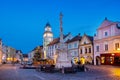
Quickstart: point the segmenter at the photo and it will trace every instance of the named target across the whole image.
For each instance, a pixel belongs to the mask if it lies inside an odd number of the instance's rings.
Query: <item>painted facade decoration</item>
[[[79,45],[79,56],[80,58],[84,58],[86,63],[92,64],[93,62],[93,53],[94,55],[93,48],[93,37],[91,36],[89,36],[85,34],[82,36],[82,38]]]

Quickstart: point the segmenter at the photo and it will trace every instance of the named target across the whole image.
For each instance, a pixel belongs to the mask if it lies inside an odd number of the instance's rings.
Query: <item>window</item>
[[[87,53],[87,48],[85,48],[85,53]]]
[[[105,36],[108,36],[108,34],[109,33],[105,32]]]
[[[74,52],[72,52],[71,55],[74,56]]]
[[[77,56],[77,51],[74,51],[74,56]]]
[[[80,51],[82,55],[82,48]]]
[[[105,44],[105,51],[108,51],[108,44]]]
[[[115,49],[116,51],[119,47],[119,43],[115,43]]]
[[[8,52],[8,49],[5,51]]]
[[[74,43],[74,48],[77,48],[77,43]]]
[[[96,46],[96,51],[99,52],[99,46]]]
[[[86,44],[86,42],[83,43]]]
[[[89,48],[89,53],[91,53],[91,48]]]
[[[71,48],[71,44],[68,44],[68,48],[70,49]]]

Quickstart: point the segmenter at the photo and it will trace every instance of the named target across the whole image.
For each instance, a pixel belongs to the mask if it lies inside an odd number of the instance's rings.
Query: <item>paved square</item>
[[[114,66],[105,65],[97,66],[90,65],[86,65],[86,68],[87,66],[90,70],[86,72],[78,72],[74,74],[70,74],[54,73],[38,72],[36,70],[32,69],[19,69],[19,66],[21,65],[16,65],[14,66],[10,64],[4,64],[6,65],[1,65],[0,68],[0,80],[120,80],[120,67]]]

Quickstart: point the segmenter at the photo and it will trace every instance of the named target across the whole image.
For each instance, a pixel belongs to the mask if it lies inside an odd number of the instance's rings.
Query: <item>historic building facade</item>
[[[82,38],[79,44],[79,56],[80,58],[84,58],[86,63],[88,63],[92,64],[93,62],[93,56],[94,52],[93,51],[93,37],[91,36],[89,36],[85,34],[82,36]]]
[[[102,64],[118,65],[120,65],[120,22],[115,22],[111,21],[106,18],[105,19],[102,23],[97,30],[97,33],[94,37],[94,63],[95,65]]]
[[[2,62],[6,62],[7,58],[7,46],[3,44],[2,47],[2,51],[3,53],[2,58]]]
[[[2,47],[2,39],[0,39],[0,65],[2,62],[2,54],[3,56]]]
[[[45,27],[45,31],[43,35],[43,48],[44,54],[44,58],[45,60],[47,56],[47,52],[48,48],[47,46],[52,40],[53,42],[53,35],[51,27],[49,23],[47,23]]]
[[[14,62],[16,59],[16,49],[9,46],[7,46],[7,54],[6,52],[7,56],[6,54],[7,58],[7,62]]]
[[[28,55],[28,61],[33,62],[33,60],[35,52],[34,50],[33,50],[29,52]]]
[[[60,38],[55,38],[54,40],[53,38],[53,42],[52,40],[48,45],[48,49],[47,54],[48,58],[53,59],[54,59],[56,52],[57,54],[57,49],[61,48],[59,47],[60,43]],[[63,35],[63,41],[66,42],[67,40],[72,38],[72,37],[71,33],[67,33],[69,34]],[[66,43],[66,45],[67,45],[67,44]]]
[[[22,51],[20,50],[16,50],[16,54],[15,57],[16,55],[16,60],[20,62],[20,64],[23,60],[23,58]]]
[[[71,61],[73,61],[71,62],[75,64],[79,59],[79,44],[81,40],[82,37],[81,37],[79,33],[78,35],[74,37],[71,39],[70,38],[67,42],[66,41],[67,45],[68,59]]]

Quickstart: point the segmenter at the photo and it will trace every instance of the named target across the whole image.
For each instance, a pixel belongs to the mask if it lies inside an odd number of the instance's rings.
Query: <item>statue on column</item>
[[[67,67],[71,67],[72,65],[71,66],[71,61],[68,60],[67,55],[67,47],[65,43],[64,44],[63,35],[63,31],[62,22],[62,18],[63,16],[61,12],[60,15],[60,38],[59,49],[57,49],[57,56],[58,54],[56,61],[56,67],[58,68]]]

